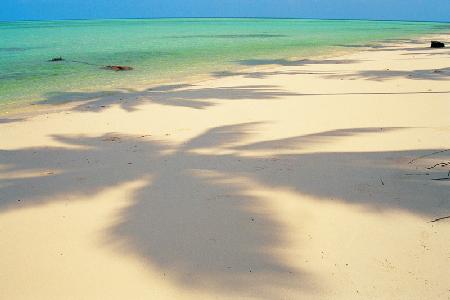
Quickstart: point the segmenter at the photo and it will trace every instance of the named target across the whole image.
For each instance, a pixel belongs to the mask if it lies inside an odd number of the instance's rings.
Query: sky
[[[397,20],[443,21],[450,22],[450,0],[0,0],[0,20],[32,20],[81,19],[124,18],[196,17],[262,17],[285,18],[314,18],[337,19],[374,19]]]

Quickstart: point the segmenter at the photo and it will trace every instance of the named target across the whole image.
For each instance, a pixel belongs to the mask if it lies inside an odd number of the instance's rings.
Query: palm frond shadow
[[[10,123],[19,122],[24,120],[24,118],[0,118],[0,124],[6,124]]]
[[[435,150],[345,153],[300,153],[301,149],[313,145],[364,134],[373,135],[380,133],[380,128],[352,128],[270,141],[247,142],[248,138],[258,132],[259,123],[245,123],[213,128],[181,145],[175,145],[147,137],[125,136],[112,133],[98,137],[76,136],[53,136],[66,147],[42,147],[0,151],[1,172],[0,183],[0,211],[64,200],[67,195],[92,195],[130,181],[151,177],[151,182],[137,190],[133,196],[132,204],[122,212],[116,225],[108,230],[103,242],[125,253],[140,257],[143,262],[160,269],[182,287],[241,293],[260,298],[279,298],[276,289],[313,289],[318,286],[310,284],[314,274],[293,267],[274,254],[276,249],[289,247],[283,222],[275,217],[266,209],[262,200],[252,194],[253,182],[270,189],[286,188],[298,194],[299,198],[305,195],[313,196],[316,201],[326,201],[362,207],[373,213],[389,210],[403,210],[414,214],[429,216],[450,211],[448,200],[449,186],[431,179],[442,175],[442,169],[426,170],[420,159],[409,165],[410,158],[424,156]],[[298,150],[299,154],[245,155],[247,151],[284,150]],[[441,152],[432,158],[450,161],[449,152]],[[424,173],[419,176],[407,176],[411,171]],[[222,148],[227,152],[202,151]],[[392,162],[404,161],[404,168]],[[399,127],[385,130],[404,130]],[[378,176],[382,174],[383,186]]]
[[[446,81],[450,79],[450,68],[441,68],[439,69],[423,69],[410,71],[396,70],[367,70],[351,73],[336,74],[330,75],[326,75],[325,78],[334,79],[361,79],[377,81],[382,81],[390,79],[406,78],[413,80],[433,80]]]
[[[46,99],[38,104],[51,105],[69,102],[77,103],[73,109],[74,111],[91,111],[96,112],[101,111],[111,105],[118,105],[123,109],[130,112],[138,109],[139,105],[147,103],[151,103],[169,106],[174,106],[198,109],[204,109],[216,104],[213,100],[244,100],[248,99],[263,100],[274,99],[284,96],[292,96],[296,93],[287,92],[282,90],[275,86],[269,85],[247,85],[232,87],[223,87],[199,88],[193,85],[187,84],[182,84],[178,85],[163,85],[151,88],[144,91],[129,89],[124,89],[116,91],[90,92],[60,92],[47,94]]]
[[[290,66],[298,66],[319,65],[328,65],[345,64],[349,64],[361,62],[360,60],[348,59],[325,59],[321,60],[309,59],[294,60],[279,58],[281,59],[258,59],[242,60],[237,62],[238,64],[248,66],[263,66],[267,65]]]

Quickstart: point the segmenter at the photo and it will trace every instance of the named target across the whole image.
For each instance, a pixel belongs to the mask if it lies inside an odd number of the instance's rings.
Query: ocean
[[[189,81],[196,78],[201,78],[222,72],[248,68],[254,60],[268,60],[292,58],[307,58],[326,55],[339,51],[347,51],[358,46],[390,39],[409,38],[435,32],[448,31],[450,23],[387,21],[290,19],[122,19],[114,20],[21,21],[15,22],[0,22],[0,112],[12,107],[19,107],[42,101],[57,96],[64,100],[65,93],[89,91],[110,92],[121,89],[132,89],[171,82]],[[105,65],[124,65],[134,67],[132,71],[117,72],[103,69]],[[65,60],[61,62],[48,62],[52,58],[62,56]]]

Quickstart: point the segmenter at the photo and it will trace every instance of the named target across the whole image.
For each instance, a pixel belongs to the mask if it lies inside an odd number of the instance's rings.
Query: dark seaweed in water
[[[109,65],[105,66],[93,64],[88,62],[72,60],[71,60],[68,62],[85,64],[87,65],[98,66],[102,68],[107,70],[120,71],[128,71],[133,70],[133,68],[129,66],[115,65]],[[61,57],[55,57],[48,61],[51,62],[58,62],[65,61],[65,59]]]
[[[52,59],[48,61],[51,62],[56,62],[63,61],[65,60],[61,57],[54,57],[56,58],[52,58]]]

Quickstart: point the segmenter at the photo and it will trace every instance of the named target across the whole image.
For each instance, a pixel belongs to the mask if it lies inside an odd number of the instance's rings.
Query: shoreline
[[[160,86],[176,84],[201,84],[213,80],[220,79],[220,75],[217,76],[213,73],[234,72],[238,73],[240,72],[247,73],[245,72],[274,71],[280,66],[273,65],[268,66],[235,66],[229,70],[214,72],[210,72],[203,74],[198,74],[191,76],[189,80],[167,80],[152,84],[142,84],[135,86],[122,89],[115,88],[104,92],[97,90],[81,90],[67,91],[66,93],[94,94],[99,92],[111,95],[115,93],[119,95],[121,91],[131,88],[137,91],[143,91]],[[390,39],[376,40],[364,44],[365,47],[350,47],[336,46],[328,53],[304,56],[287,56],[279,59],[292,60],[307,60],[311,59],[322,60],[342,57],[370,49],[371,47],[384,46],[388,46],[394,44],[400,40],[423,40],[429,38],[444,36],[450,34],[447,32],[441,32],[439,33],[433,32],[431,33],[416,35],[417,36]],[[74,106],[76,102],[84,101],[87,99],[73,100],[66,100],[62,97],[55,103],[51,104],[52,108],[48,108],[48,104],[45,104],[46,100],[38,100],[30,102],[17,104],[5,105],[0,112],[0,117],[16,117],[31,116],[37,114],[43,114],[68,109]]]

